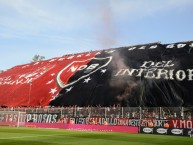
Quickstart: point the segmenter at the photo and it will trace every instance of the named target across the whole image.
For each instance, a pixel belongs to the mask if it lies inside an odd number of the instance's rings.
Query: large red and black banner
[[[48,105],[57,106],[68,106],[72,105],[85,106],[96,106],[94,105],[109,106],[115,104],[119,104],[122,106],[129,106],[133,107],[138,106],[146,106],[150,107],[165,106],[173,107],[178,106],[193,106],[193,49],[193,41],[189,42],[183,42],[171,44],[167,44],[153,43],[149,44],[118,48],[79,54],[67,55],[62,57],[44,61],[17,66],[1,74],[0,75],[0,106],[44,106]]]

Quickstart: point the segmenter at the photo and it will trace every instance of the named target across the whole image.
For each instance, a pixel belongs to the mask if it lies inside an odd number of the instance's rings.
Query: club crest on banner
[[[112,58],[112,56],[108,56],[110,57],[102,58],[93,58],[85,60],[79,61],[74,61],[65,67],[57,74],[56,79],[57,83],[60,88],[65,88],[76,83],[77,82],[85,78],[99,70],[103,69],[105,67],[111,62]],[[78,75],[75,75],[76,74]]]

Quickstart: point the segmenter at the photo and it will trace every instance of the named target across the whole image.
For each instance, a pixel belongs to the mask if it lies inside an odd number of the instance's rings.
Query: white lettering
[[[128,49],[129,51],[132,50],[136,49],[136,47],[132,47]]]
[[[77,69],[78,68],[73,66],[67,71],[71,70],[71,72],[75,72]]]
[[[178,70],[176,73],[176,79],[179,81],[181,81],[185,79],[186,77],[186,75],[184,71],[182,70]]]
[[[124,75],[123,73],[124,69],[121,69],[113,76]],[[121,73],[123,74],[120,74]]]
[[[157,68],[152,68],[154,69],[148,69],[148,71],[147,71],[145,76],[143,77],[148,78],[155,78],[155,74],[154,73],[156,69]]]
[[[164,79],[168,79],[168,70],[162,69],[158,69],[156,79],[160,79],[162,76]]]
[[[175,128],[177,128],[177,124],[178,120],[172,120],[174,127]]]
[[[141,47],[137,49],[145,49],[147,47],[145,46],[141,46]]]
[[[157,67],[164,67],[164,65],[165,61],[161,61],[163,62],[158,62],[154,65]]]
[[[123,73],[123,74],[128,73],[129,76],[133,76],[132,75],[136,69],[130,69],[132,70],[126,69],[125,69]]]
[[[188,73],[188,80],[193,80],[193,69],[187,69]]]
[[[182,48],[186,46],[186,44],[179,44],[178,43],[177,48]]]
[[[140,67],[149,68],[151,65],[152,67],[155,63],[152,61],[144,61],[142,66]]]
[[[157,48],[157,45],[154,45],[149,48],[149,49],[153,49]]]
[[[164,66],[165,67],[170,67],[174,66],[174,65],[171,60],[169,61],[167,61]],[[164,62],[165,62],[165,61],[164,60]],[[171,63],[172,63],[172,64],[171,65]]]
[[[170,80],[174,80],[173,76],[174,72],[174,68],[173,70],[169,70],[169,76]]]
[[[174,44],[169,44],[171,45],[167,45],[166,48],[174,48],[175,47]]]
[[[79,67],[78,70],[82,70],[88,67],[86,66],[88,65],[83,65]]]
[[[135,76],[140,77],[141,77],[143,72],[147,69],[138,69],[140,70],[135,70],[138,71],[138,74]]]
[[[189,120],[187,122],[187,126],[186,124],[187,128],[192,128],[192,122],[193,121]]]
[[[180,120],[180,128],[186,128],[186,121],[184,120]]]
[[[100,65],[98,64],[93,64],[91,65],[86,69],[90,70],[94,69],[98,66]]]

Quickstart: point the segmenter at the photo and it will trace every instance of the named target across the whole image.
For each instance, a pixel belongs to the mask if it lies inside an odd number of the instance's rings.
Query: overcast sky
[[[193,0],[0,0],[0,69],[6,70],[14,66],[30,62],[35,54],[38,54],[44,56],[48,59],[66,54],[76,53],[93,50],[98,50],[145,43],[150,43],[159,41],[162,43],[170,43],[193,40]]]

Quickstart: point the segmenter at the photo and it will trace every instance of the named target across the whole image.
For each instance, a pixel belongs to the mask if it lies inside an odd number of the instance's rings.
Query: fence
[[[27,113],[27,114],[36,113],[55,113],[59,114],[63,117],[93,117],[114,118],[131,118],[138,119],[145,118],[166,119],[192,119],[193,117],[193,107],[80,107],[74,106],[72,107],[59,107],[61,108],[53,107],[46,107],[42,108],[42,107],[37,108],[27,107],[5,108],[0,107],[0,111],[23,111]]]

